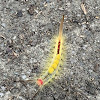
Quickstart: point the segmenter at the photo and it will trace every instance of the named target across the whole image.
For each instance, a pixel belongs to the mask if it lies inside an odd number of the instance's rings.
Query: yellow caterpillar
[[[53,58],[50,64],[49,65],[48,70],[42,75],[41,75],[39,79],[38,78],[36,83],[39,85],[37,86],[41,86],[40,87],[45,85],[53,79],[57,73],[59,68],[62,56],[62,51],[63,41],[63,37],[62,32],[63,34],[63,28],[64,16],[63,14],[63,19],[62,17],[59,29],[59,34],[57,38],[56,37],[56,41],[55,48]]]

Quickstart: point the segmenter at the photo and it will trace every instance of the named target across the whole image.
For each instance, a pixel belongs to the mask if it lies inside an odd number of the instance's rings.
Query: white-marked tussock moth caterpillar
[[[62,62],[61,60],[63,57],[62,53],[63,49],[64,44],[63,46],[64,39],[63,34],[63,26],[64,18],[64,14],[63,17],[62,17],[59,29],[59,35],[54,39],[54,43],[55,43],[53,52],[52,53],[54,54],[50,54],[50,56],[53,55],[52,58],[53,59],[49,61],[50,63],[46,65],[47,69],[42,75],[41,73],[41,75],[36,81],[36,85],[40,88],[41,88],[45,85],[49,83],[54,77],[55,79],[56,74],[57,74]]]
[[[55,78],[53,77],[57,74],[60,64],[61,57],[62,55],[61,56],[62,52],[63,38],[62,34],[63,32],[63,27],[64,15],[63,17],[60,24],[59,30],[59,34],[57,38],[54,40],[56,40],[55,44],[56,42],[55,46],[54,50],[55,49],[53,53],[54,53],[53,56],[53,58],[50,65],[49,66],[47,71],[42,75],[40,77],[37,81],[37,84],[40,86],[44,86],[45,85],[53,79],[51,78]]]

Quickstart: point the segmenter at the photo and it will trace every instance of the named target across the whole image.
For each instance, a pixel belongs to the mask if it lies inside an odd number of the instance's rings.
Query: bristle
[[[60,24],[59,31],[59,40],[61,40],[63,31],[63,26],[64,18],[64,14]]]

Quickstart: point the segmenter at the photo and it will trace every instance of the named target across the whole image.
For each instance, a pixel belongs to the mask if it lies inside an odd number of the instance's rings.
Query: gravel
[[[0,100],[100,100],[100,0],[43,0],[0,0]],[[51,38],[58,33],[59,24],[63,14],[65,15],[64,24],[64,35],[66,39],[65,42],[67,48],[66,52],[66,56],[65,63],[62,67],[61,74],[52,82],[37,93],[37,94],[34,98],[33,95],[35,90],[35,79],[41,72],[45,64],[45,61],[50,51],[50,47]],[[27,79],[32,79],[34,82],[26,82]]]

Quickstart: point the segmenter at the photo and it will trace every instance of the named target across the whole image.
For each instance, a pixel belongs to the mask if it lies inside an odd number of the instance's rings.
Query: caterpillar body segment
[[[41,75],[39,79],[37,79],[37,84],[40,86],[44,86],[45,85],[53,79],[58,72],[60,64],[61,64],[62,53],[63,43],[63,36],[62,35],[63,31],[63,27],[64,15],[63,17],[60,24],[59,30],[59,34],[57,38],[55,40],[55,46],[53,47],[55,47],[53,51],[53,52],[52,56],[53,54],[52,58],[53,57],[51,61],[51,63],[50,63],[46,66],[50,65],[49,66],[46,72],[42,75]]]

